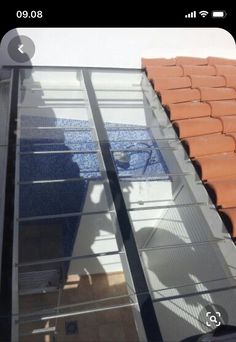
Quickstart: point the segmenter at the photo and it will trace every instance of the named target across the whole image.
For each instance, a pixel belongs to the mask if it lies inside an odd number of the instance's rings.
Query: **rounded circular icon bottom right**
[[[208,332],[213,330],[222,325],[227,325],[228,323],[228,315],[225,309],[221,306],[217,304],[209,304],[203,308],[200,313],[198,318],[201,326],[202,330]]]

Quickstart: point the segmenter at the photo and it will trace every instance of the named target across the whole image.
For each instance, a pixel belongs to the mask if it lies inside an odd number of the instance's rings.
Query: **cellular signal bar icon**
[[[185,18],[196,18],[196,11],[192,11],[194,12],[191,12],[185,15]]]

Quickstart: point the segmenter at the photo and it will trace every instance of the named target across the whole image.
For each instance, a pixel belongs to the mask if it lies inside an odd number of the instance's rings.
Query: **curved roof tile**
[[[211,114],[211,106],[207,103],[205,103],[198,101],[194,102],[187,102],[175,104],[168,104],[167,108],[169,112],[169,116],[171,120],[175,120],[191,118],[203,117],[210,116]]]
[[[229,208],[236,207],[236,177],[232,179],[229,179],[217,180],[209,182],[208,185],[214,193],[215,200],[215,204],[223,208]],[[227,191],[224,190],[228,189],[227,190]]]
[[[234,116],[224,116],[220,117],[221,123],[222,121],[223,128],[223,132],[226,133],[232,132],[236,132],[236,115]]]
[[[178,56],[177,58],[176,56],[176,65],[182,65],[180,64],[187,65],[207,65],[208,63],[208,62],[207,58],[191,57],[182,56]]]
[[[145,68],[152,66],[172,66],[176,65],[176,63],[175,58],[142,58],[142,67]]]
[[[222,87],[226,86],[226,80],[224,76],[206,76],[192,75],[190,76],[189,76],[191,81],[191,85],[193,88],[204,87]]]
[[[236,60],[232,59],[223,58],[219,57],[208,57],[207,60],[208,60],[208,64],[211,65],[236,65]]]
[[[233,152],[235,149],[235,142],[233,138],[233,137],[228,136],[220,134],[209,134],[207,135],[202,135],[200,136],[187,138],[182,141],[187,151],[187,152],[191,158],[196,157],[207,155],[220,153],[227,152]]]
[[[187,119],[175,121],[173,123],[179,137],[182,138],[203,135],[205,134],[218,133],[222,132],[222,124],[220,120],[216,118],[206,117],[202,117],[204,118],[197,118]]]
[[[222,219],[232,236],[232,237],[236,237],[236,208],[229,208],[221,210],[220,209],[220,214]]]
[[[165,90],[164,90],[160,92],[161,100],[162,104],[166,105],[169,104],[174,103],[178,103],[192,101],[200,100],[200,91],[197,89],[185,88],[185,89]]]
[[[155,91],[165,90],[176,89],[186,88],[190,88],[191,86],[191,81],[189,77],[159,77],[153,79]]]
[[[208,103],[211,107],[211,116],[215,117],[227,115],[236,115],[236,101],[234,100],[224,100],[220,101],[208,101]]]
[[[184,76],[193,75],[202,75],[207,76],[205,75],[212,76],[216,75],[216,70],[214,66],[204,66],[186,65],[182,65],[183,73]]]
[[[235,75],[236,73],[236,64],[235,66],[231,65],[215,65],[216,75]]]
[[[235,153],[221,153],[219,154],[213,155],[209,155],[197,158],[194,162],[198,172],[201,179],[205,181],[210,181],[216,179],[221,179],[227,177],[236,176],[236,157]]]
[[[200,87],[202,88],[199,88],[201,95],[201,101],[206,101],[223,100],[227,100],[236,99],[236,90],[232,88],[221,87],[221,88],[204,87]]]
[[[183,69],[179,66],[151,66],[147,68],[147,73],[149,78],[152,79],[157,79],[160,77],[176,77],[183,76]]]
[[[225,82],[227,87],[231,87],[236,88],[236,75],[225,75],[224,78],[225,78]]]

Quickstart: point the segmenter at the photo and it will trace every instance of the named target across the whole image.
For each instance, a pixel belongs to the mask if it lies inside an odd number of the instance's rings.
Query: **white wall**
[[[7,53],[7,46],[10,40],[16,35],[26,35],[33,39],[36,46],[36,53],[32,60],[33,65],[97,66],[100,67],[140,67],[141,57],[155,56],[172,57],[170,56],[183,55],[206,56],[210,55],[221,56],[232,58],[236,58],[235,41],[229,32],[219,28],[19,28],[16,30],[11,30],[3,37],[0,50],[0,65],[9,64],[16,64],[10,58]]]

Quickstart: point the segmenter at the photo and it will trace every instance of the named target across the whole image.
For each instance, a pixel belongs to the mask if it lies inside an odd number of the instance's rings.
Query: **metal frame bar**
[[[117,72],[117,73],[122,71],[127,72],[127,71],[135,73],[139,72],[143,72],[143,69],[141,68],[130,68],[106,67],[93,67],[73,66],[54,66],[46,65],[42,66],[38,65],[25,65],[23,66],[18,64],[14,65],[11,65],[7,64],[2,66],[3,68],[18,69],[48,69],[55,70],[60,69],[58,70],[66,69],[64,70],[72,69],[76,70],[80,69],[93,71],[104,72],[112,72],[110,71]]]
[[[1,148],[0,155],[1,163],[0,180],[1,184],[0,197],[0,251],[2,251],[3,234],[4,228],[4,220],[5,194],[6,179],[7,163],[7,150],[8,142],[7,142],[9,131],[10,106],[11,99],[10,97],[10,93],[12,85],[12,73],[10,73],[8,79],[1,80],[0,83],[0,91],[4,93],[5,89],[9,90],[8,91],[8,96],[6,106],[6,111],[4,114],[5,116],[4,121],[5,121],[0,130],[1,131],[2,129],[1,137],[3,140],[3,144],[0,144],[0,150]],[[0,253],[0,275],[1,273],[2,257],[2,253]]]
[[[87,178],[81,177],[80,178],[76,178],[58,179],[39,180],[29,181],[17,181],[16,184],[24,185],[35,184],[55,183],[70,182],[78,182],[83,181],[81,182],[88,181],[96,181],[102,183],[106,181],[104,177],[91,177]],[[98,171],[94,171],[92,172],[96,172]]]
[[[117,250],[114,251],[106,252],[90,254],[86,255],[72,256],[58,258],[48,259],[43,259],[38,261],[26,262],[21,263],[14,265],[20,268],[23,267],[31,266],[36,265],[40,265],[53,263],[57,263],[66,261],[70,261],[82,259],[94,258],[106,256],[121,254],[125,253],[124,252]],[[114,234],[115,236],[115,232],[114,230]]]
[[[36,220],[47,219],[62,218],[78,216],[92,215],[105,214],[111,213],[113,211],[114,213],[114,210],[110,209],[112,210],[102,210],[95,212],[94,211],[88,212],[83,211],[79,212],[68,213],[51,215],[45,215],[29,217],[22,217],[18,219],[18,222],[24,222]]]
[[[15,280],[12,273],[12,265],[14,248],[13,247],[14,215],[15,172],[16,156],[16,151],[15,147],[16,143],[16,137],[15,133],[16,127],[18,92],[19,74],[19,70],[13,68],[12,80],[10,110],[10,120],[9,125],[7,167],[6,189],[4,215],[4,230],[3,235],[2,258],[2,274],[5,278],[2,284],[0,294],[0,312],[1,316],[0,323],[1,338],[10,342],[12,333],[11,329],[12,321],[12,309],[14,309],[14,297],[12,297],[12,285]]]
[[[111,192],[119,224],[124,246],[126,253],[131,274],[137,298],[144,327],[148,341],[162,341],[162,336],[155,312],[151,297],[148,290],[148,286],[145,277],[132,229],[122,192],[110,149],[109,141],[97,100],[94,88],[91,79],[89,71],[85,69],[82,69],[82,73],[86,91],[91,111],[97,132],[102,155],[107,172]]]
[[[100,312],[112,310],[121,308],[134,306],[137,304],[135,303],[126,303],[128,304],[123,304],[110,306],[101,308],[94,308],[89,310],[75,311],[71,313],[59,314],[56,315],[56,314],[50,316],[46,316],[41,318],[40,317],[40,321],[55,319],[67,317],[76,316],[83,314],[88,314],[96,312]],[[27,320],[26,322],[21,322],[19,319],[19,323],[23,323],[38,322],[39,320],[38,318],[34,318],[36,319]],[[157,342],[158,341],[156,340],[155,342]],[[158,342],[161,341],[160,339]]]

